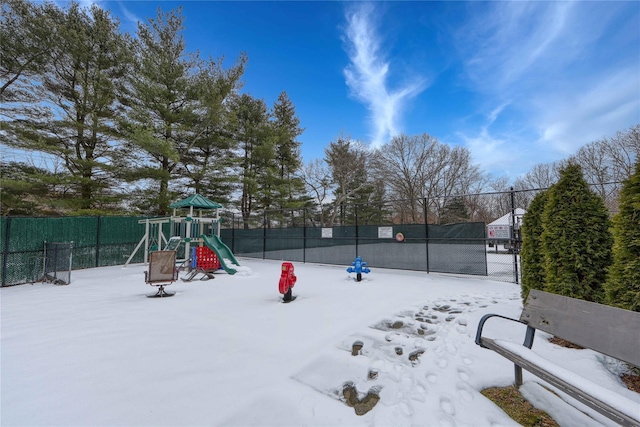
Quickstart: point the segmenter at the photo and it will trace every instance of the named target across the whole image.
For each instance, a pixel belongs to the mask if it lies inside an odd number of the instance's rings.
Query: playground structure
[[[236,273],[239,263],[229,248],[215,235],[211,236],[201,235],[200,239],[203,245],[191,249],[191,271],[182,281],[191,281],[200,273],[205,275],[199,280],[206,280],[214,278],[214,272],[221,269],[225,270],[228,274],[232,275]]]
[[[152,218],[137,221],[141,224],[145,224],[145,233],[138,244],[125,263],[125,267],[129,264],[139,250],[143,248],[144,263],[147,264],[151,253],[155,251],[173,251],[178,252],[180,245],[184,242],[184,259],[175,261],[189,267],[190,272],[185,281],[193,280],[198,273],[206,274],[202,279],[213,278],[213,273],[220,268],[224,269],[228,274],[236,274],[238,263],[231,251],[220,239],[220,221],[219,210],[223,206],[197,194],[172,204],[173,213],[172,217]],[[168,240],[164,233],[163,228],[169,228],[171,236]],[[180,209],[188,209],[188,213],[183,216],[178,215]],[[203,211],[214,211],[213,215],[204,216]]]
[[[197,194],[175,203],[169,206],[173,209],[172,217],[152,218],[137,221],[141,224],[145,224],[145,233],[140,241],[125,263],[125,267],[129,264],[139,250],[144,246],[144,264],[148,263],[149,252],[156,250],[176,250],[181,242],[185,244],[184,254],[187,258],[191,252],[191,245],[201,243],[199,236],[214,233],[219,237],[220,231],[219,209],[223,206]],[[179,245],[175,247],[167,247],[169,243],[163,232],[164,224],[168,224],[172,237],[180,237],[179,242],[172,240]],[[188,215],[183,216],[178,215],[178,209],[189,209]],[[214,215],[207,217],[203,216],[203,211],[214,210]],[[198,209],[197,216],[194,215],[194,209]]]
[[[191,281],[199,274],[204,274],[199,280],[207,280],[215,278],[213,273],[221,268],[219,260],[215,253],[209,248],[205,246],[200,246],[198,247],[191,248],[191,263],[190,268],[191,270],[187,276],[181,279],[185,282]]]
[[[217,234],[210,236],[202,235],[200,237],[202,244],[214,252],[218,259],[221,268],[225,270],[227,273],[232,275],[236,273],[239,266],[239,263],[227,245],[224,244]]]
[[[347,270],[348,273],[356,273],[356,279],[359,283],[362,279],[362,273],[369,273],[371,269],[367,267],[367,263],[363,261],[361,257],[357,256],[355,260],[352,262],[352,266],[348,267]]]

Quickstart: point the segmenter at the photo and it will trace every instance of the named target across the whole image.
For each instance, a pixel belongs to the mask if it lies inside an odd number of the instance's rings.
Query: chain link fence
[[[3,286],[40,281],[45,277],[45,242],[73,243],[72,270],[123,264],[134,249],[144,233],[144,225],[138,223],[139,217],[72,217],[50,218],[2,217],[0,221],[0,242],[2,242],[2,254],[0,268],[0,275]],[[142,262],[143,254],[138,253],[133,262]]]
[[[483,221],[473,221],[467,214],[462,218],[449,218],[449,223],[438,223],[439,218],[433,210],[437,208],[424,199],[420,201],[399,201],[367,205],[343,205],[331,222],[326,213],[309,208],[293,210],[264,212],[254,216],[244,216],[228,213],[221,231],[221,237],[237,256],[349,266],[358,255],[372,267],[448,273],[490,277],[489,258],[495,256],[487,252],[486,227]],[[505,272],[492,271],[491,277],[514,281],[513,269],[509,264]]]
[[[290,209],[243,214],[229,210],[221,212],[221,239],[237,256],[348,266],[358,255],[372,267],[469,275],[520,284],[520,225],[523,214],[537,193],[547,189],[529,189],[474,194],[435,199],[400,200],[334,207]],[[0,217],[0,242],[2,249],[0,272],[2,286],[42,281],[44,268],[44,242],[73,242],[73,269],[122,265],[133,252],[145,232],[145,225],[140,223],[141,217],[104,217],[35,218]],[[621,183],[609,183],[592,187],[603,199],[612,216],[618,211],[618,199]],[[168,237],[178,232],[175,225],[165,224],[163,234]],[[138,251],[130,262],[143,262],[144,251]],[[500,232],[490,235],[492,229]]]

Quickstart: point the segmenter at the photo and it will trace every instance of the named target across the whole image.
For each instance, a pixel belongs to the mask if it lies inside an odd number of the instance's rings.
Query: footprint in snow
[[[440,406],[443,411],[447,414],[452,416],[455,415],[455,407],[450,398],[446,396],[443,396],[440,400]]]
[[[402,402],[398,405],[396,405],[396,408],[398,408],[402,414],[406,416],[410,416],[414,414],[413,413],[411,409],[405,402]]]
[[[446,350],[449,354],[454,355],[457,353],[457,349],[455,345],[452,343],[447,343],[446,342],[445,347]]]
[[[441,427],[456,427],[457,425],[454,419],[454,418],[447,414],[443,414],[439,417],[437,425]]]
[[[463,355],[462,360],[465,365],[472,365],[473,363],[473,359],[469,358],[471,357],[464,356]]]
[[[458,368],[458,375],[460,379],[464,381],[468,381],[470,378],[470,377],[467,370],[463,368]]]
[[[418,384],[415,388],[414,392],[411,394],[410,398],[415,401],[424,402],[426,401],[425,395],[427,394],[427,389],[423,386]]]
[[[449,362],[448,363],[448,359],[442,358],[441,358],[436,362],[439,368],[443,369],[447,367]]]
[[[361,399],[358,395],[356,388],[353,382],[349,381],[343,384],[342,393],[346,404],[354,409],[357,415],[364,415],[376,406],[380,399],[380,392],[381,388],[376,386],[370,388],[366,395]]]
[[[457,386],[457,393],[459,397],[463,400],[467,402],[470,402],[474,400],[473,390],[470,387],[470,386],[464,383],[459,383]]]

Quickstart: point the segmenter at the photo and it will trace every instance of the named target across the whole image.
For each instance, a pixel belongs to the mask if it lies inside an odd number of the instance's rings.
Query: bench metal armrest
[[[500,352],[498,347],[491,348],[485,345],[482,339],[482,331],[485,323],[489,318],[496,317],[516,322],[527,325],[525,337],[523,345],[531,350],[535,334],[535,329],[522,320],[510,318],[505,316],[494,314],[487,314],[481,318],[478,326],[475,343],[483,348],[491,349],[508,358],[509,358],[506,354],[501,351]],[[523,384],[522,369],[519,363],[514,363],[515,383],[518,387]],[[494,341],[487,338],[487,341],[493,342]]]
[[[475,341],[476,344],[484,348],[488,348],[482,342],[482,333],[485,323],[489,318],[496,317],[524,324],[527,324],[520,320],[496,314],[487,314],[482,317],[478,325]],[[524,345],[530,349],[532,345],[535,332],[535,329],[527,325],[527,330]]]

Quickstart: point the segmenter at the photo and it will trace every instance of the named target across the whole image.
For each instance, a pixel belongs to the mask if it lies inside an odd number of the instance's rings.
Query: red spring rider
[[[283,262],[282,265],[281,275],[279,283],[279,292],[284,295],[283,302],[289,302],[293,300],[292,295],[292,289],[295,284],[297,279],[294,273],[294,265],[290,262]]]

